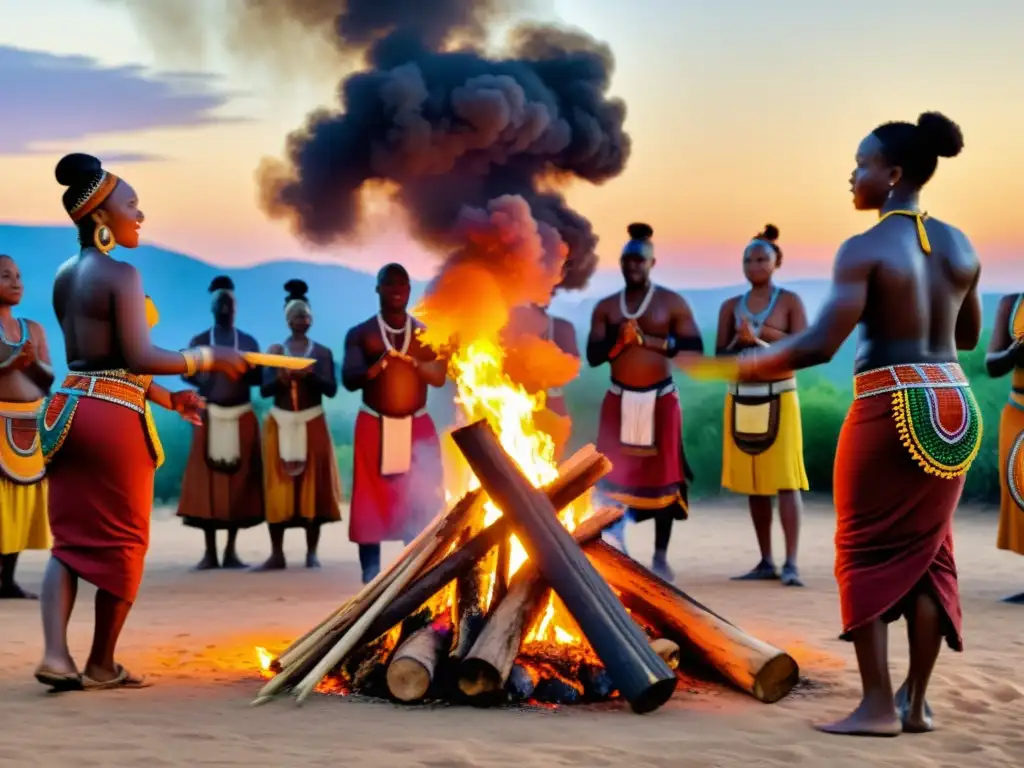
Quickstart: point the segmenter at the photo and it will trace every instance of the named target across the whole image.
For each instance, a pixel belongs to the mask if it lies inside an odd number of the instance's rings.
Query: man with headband
[[[191,449],[183,477],[177,513],[185,524],[203,530],[205,537],[205,553],[195,569],[246,568],[235,551],[238,529],[259,525],[264,519],[259,424],[251,403],[251,388],[260,385],[262,374],[259,368],[253,368],[241,379],[235,381],[216,373],[199,373],[183,377],[186,382],[195,386],[207,404],[202,423],[194,428]],[[191,339],[189,346],[228,347],[241,352],[260,352],[256,339],[235,326],[235,285],[229,276],[214,277],[209,287],[213,325]],[[222,560],[217,557],[217,530],[227,530],[227,540]]]
[[[342,493],[334,446],[322,405],[324,398],[334,398],[338,388],[334,359],[330,349],[313,341],[308,335],[313,319],[307,284],[300,279],[287,281],[284,315],[291,333],[282,344],[272,344],[267,352],[315,360],[312,365],[302,370],[264,369],[261,395],[273,398],[273,404],[264,425],[263,451],[265,508],[271,542],[271,556],[258,570],[278,570],[286,567],[283,545],[285,530],[290,527],[305,527],[307,547],[306,568],[316,568],[320,565],[317,552],[322,524],[341,521]]]
[[[612,461],[613,469],[598,485],[599,494],[628,507],[635,521],[655,519],[655,552],[651,569],[669,581],[675,577],[666,559],[673,521],[688,518],[687,484],[693,480],[682,447],[682,416],[678,395],[672,379],[672,359],[681,352],[703,354],[703,344],[689,305],[680,295],[650,282],[650,271],[655,263],[650,225],[637,223],[628,227],[630,239],[621,253],[621,266],[625,289],[600,301],[594,310],[587,349],[588,361],[593,368],[608,362],[611,368],[611,385],[601,407],[597,448]],[[618,532],[620,546],[625,544],[621,525]]]
[[[447,364],[417,338],[421,325],[407,313],[411,285],[406,269],[398,264],[388,264],[378,272],[376,288],[380,301],[378,314],[347,331],[341,381],[348,391],[362,391],[363,403],[355,424],[352,499],[350,507],[350,540],[358,544],[363,583],[371,581],[380,571],[380,542],[388,541],[410,542],[443,507],[443,471],[440,443],[434,423],[426,410],[428,386],[441,387],[445,383]]]

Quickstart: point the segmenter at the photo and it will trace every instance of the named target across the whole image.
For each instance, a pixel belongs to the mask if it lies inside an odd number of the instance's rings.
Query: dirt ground
[[[355,546],[347,541],[345,523],[324,529],[321,571],[302,569],[302,534],[288,534],[288,553],[296,567],[283,573],[190,572],[200,553],[201,537],[162,510],[155,517],[145,583],[122,640],[121,661],[134,671],[151,675],[157,685],[141,691],[49,694],[30,676],[40,654],[41,638],[37,603],[0,602],[0,765],[5,766],[289,766],[546,766],[779,766],[908,766],[963,768],[1024,764],[1024,608],[999,603],[1000,596],[1024,590],[1024,559],[994,549],[995,516],[968,509],[961,512],[956,523],[956,549],[964,604],[966,653],[940,655],[931,696],[938,732],[880,740],[829,737],[811,730],[809,722],[843,714],[855,704],[859,688],[852,646],[838,640],[839,609],[832,569],[833,514],[826,504],[810,504],[802,537],[804,590],[728,581],[756,561],[754,538],[745,510],[737,503],[695,504],[693,519],[677,526],[671,552],[679,586],[745,629],[795,655],[808,682],[777,705],[765,705],[728,689],[678,691],[670,703],[653,714],[638,717],[619,705],[530,711],[398,706],[317,695],[299,709],[288,698],[257,709],[248,706],[260,685],[253,646],[279,651],[360,587]],[[85,587],[72,623],[72,649],[84,663],[91,635],[91,588]],[[266,532],[260,527],[240,535],[241,555],[254,564],[267,554]],[[21,574],[24,586],[37,590],[46,554],[25,554]],[[891,629],[894,679],[900,680],[907,666],[902,624]],[[649,559],[653,531],[645,525],[630,527],[632,555]],[[398,545],[385,547],[386,559],[398,553]]]

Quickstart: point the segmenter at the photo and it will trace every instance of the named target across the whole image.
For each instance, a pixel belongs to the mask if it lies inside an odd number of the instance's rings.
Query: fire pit
[[[266,667],[271,675],[254,704],[290,689],[300,703],[312,692],[359,693],[409,703],[441,700],[487,706],[528,701],[561,704],[624,698],[636,713],[652,712],[666,702],[675,690],[678,666],[712,668],[721,679],[767,703],[787,695],[799,678],[793,657],[752,637],[599,539],[601,530],[621,518],[621,508],[590,509],[589,488],[611,468],[606,458],[587,446],[540,482],[527,477],[506,446],[516,443],[481,420],[454,432],[454,439],[480,484],[433,522],[386,571]]]

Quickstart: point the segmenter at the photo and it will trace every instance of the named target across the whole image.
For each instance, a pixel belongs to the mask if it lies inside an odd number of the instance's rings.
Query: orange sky
[[[614,91],[628,102],[633,151],[625,174],[601,187],[574,186],[569,200],[596,224],[605,264],[613,264],[630,220],[652,223],[661,263],[701,284],[730,283],[738,277],[739,254],[747,239],[768,220],[780,226],[789,276],[824,275],[841,239],[871,223],[851,209],[847,181],[857,143],[873,126],[887,119],[914,119],[920,111],[939,108],[961,124],[968,145],[962,157],[943,162],[923,201],[930,212],[962,226],[984,257],[986,282],[1024,276],[1015,263],[1024,246],[1024,219],[1016,210],[1024,195],[1024,155],[1017,134],[1024,115],[1024,63],[1016,30],[1024,28],[1024,4],[982,0],[944,11],[923,0],[868,1],[838,9],[807,0],[788,0],[781,8],[752,0],[730,2],[651,0],[553,0],[548,15],[582,27],[612,45],[618,62]],[[256,205],[253,173],[261,157],[280,153],[284,137],[311,107],[330,102],[334,85],[329,77],[292,79],[286,86],[263,73],[239,67],[218,50],[189,63],[223,75],[225,88],[249,92],[225,106],[223,114],[248,117],[248,122],[86,137],[34,147],[40,154],[5,157],[0,191],[0,220],[36,223],[64,222],[52,169],[55,159],[66,150],[158,153],[168,160],[117,167],[139,189],[147,216],[146,238],[216,263],[233,264],[309,255],[280,223],[268,221]],[[186,62],[155,51],[117,4],[80,0],[54,0],[44,5],[4,1],[0,45],[95,56],[104,64],[136,63],[180,70]],[[363,247],[337,248],[321,256],[370,265],[395,256],[417,263],[420,275],[429,272],[431,260],[397,231],[382,232]]]

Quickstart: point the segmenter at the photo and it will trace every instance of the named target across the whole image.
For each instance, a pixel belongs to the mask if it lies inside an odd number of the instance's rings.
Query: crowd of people
[[[267,523],[271,554],[258,570],[285,569],[284,536],[289,527],[306,531],[306,567],[317,567],[321,525],[342,520],[344,492],[322,403],[343,388],[360,394],[348,512],[349,539],[357,545],[364,583],[381,571],[381,542],[412,540],[444,503],[445,450],[426,407],[428,390],[446,382],[447,361],[419,339],[421,324],[409,314],[410,276],[399,263],[378,272],[379,312],[347,332],[340,366],[329,347],[312,340],[313,311],[307,284],[295,279],[285,284],[284,315],[289,335],[266,353],[305,360],[305,367],[250,364],[245,355],[261,351],[257,340],[235,326],[234,285],[225,275],[210,284],[212,324],[180,352],[155,347],[148,331],[160,320],[135,268],[110,256],[113,247],[136,248],[144,219],[135,190],[86,154],[64,156],[55,170],[66,210],[77,228],[81,251],[59,268],[52,294],[70,371],[57,389],[42,327],[13,315],[23,291],[15,260],[0,256],[0,597],[31,597],[14,579],[19,552],[52,547],[41,596],[45,649],[35,677],[57,691],[148,685],[117,662],[114,649],[141,582],[153,497],[153,477],[163,455],[150,411],[153,405],[177,411],[195,426],[177,514],[206,537],[200,569],[245,568],[235,548],[238,530]],[[845,638],[855,643],[865,693],[850,717],[821,728],[833,733],[889,735],[932,728],[925,690],[942,642],[962,650],[960,608],[951,524],[969,468],[981,445],[981,417],[957,354],[978,345],[982,329],[978,259],[963,232],[922,212],[918,196],[942,157],[957,156],[964,143],[958,127],[939,113],[925,113],[916,123],[894,122],[873,129],[858,147],[850,182],[855,208],[880,215],[869,230],[846,241],[836,255],[831,295],[811,325],[799,296],[774,284],[783,257],[777,228],[769,224],[746,245],[741,262],[750,290],[722,304],[713,356],[734,361],[724,407],[723,488],[746,496],[762,558],[742,579],[802,586],[797,561],[801,492],[808,490],[795,371],[828,361],[858,325],[862,329],[852,402],[835,456],[836,562]],[[692,371],[709,359],[691,309],[682,295],[653,283],[653,229],[634,223],[620,258],[624,288],[596,304],[584,352],[589,366],[610,366],[610,384],[600,410],[597,447],[614,466],[596,492],[654,526],[653,571],[671,582],[668,550],[673,524],[691,514],[687,490],[692,478],[682,441],[682,411],[673,370]],[[1001,300],[987,363],[992,377],[1013,373],[1011,393],[999,427],[1003,494],[998,546],[1024,554],[1024,303],[1019,293]],[[580,361],[573,325],[532,304],[514,309],[505,333],[536,336]],[[572,429],[562,390],[574,373],[560,379],[523,375],[522,387],[547,395],[537,419],[561,456]],[[80,578],[97,587],[95,640],[84,667],[71,658],[65,635]],[[887,667],[886,625],[901,615],[908,619],[911,659],[909,677],[894,695]],[[785,557],[780,571],[770,548],[774,499],[785,535]],[[178,375],[190,386],[172,393],[152,381],[158,375]],[[273,404],[262,426],[252,408],[255,388]],[[218,550],[217,531],[228,533],[223,553]],[[626,548],[621,528],[611,538]]]

